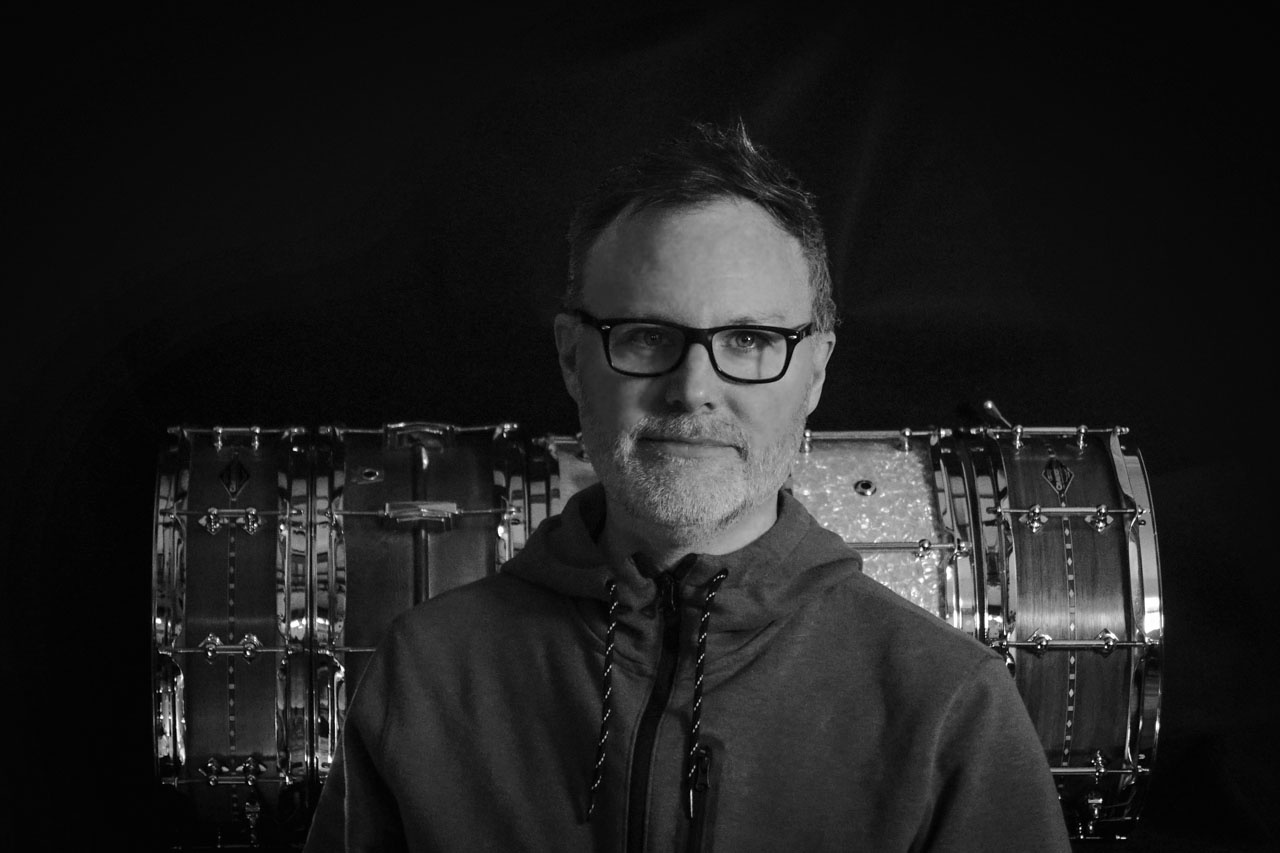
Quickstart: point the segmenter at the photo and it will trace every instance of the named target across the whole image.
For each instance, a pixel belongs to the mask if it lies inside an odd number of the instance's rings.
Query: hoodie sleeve
[[[934,809],[916,849],[932,851],[970,851],[979,838],[985,851],[1036,851],[1040,853],[1069,853],[1071,848],[1065,820],[1042,744],[1014,682],[1001,660],[994,658],[982,661],[967,684],[954,695],[935,744]]]
[[[379,772],[377,758],[387,701],[385,654],[377,654],[360,682],[340,737],[337,753],[321,792],[302,853],[398,853],[407,849],[397,802]]]

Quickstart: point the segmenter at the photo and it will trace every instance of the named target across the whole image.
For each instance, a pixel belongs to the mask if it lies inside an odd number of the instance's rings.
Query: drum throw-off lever
[[[400,502],[389,502],[384,505],[383,516],[397,524],[425,522],[444,531],[451,530],[455,517],[459,515],[459,508],[457,502],[439,501],[402,501]]]
[[[456,502],[440,501],[402,501],[400,502],[388,502],[381,513],[383,517],[397,523],[409,523],[426,522],[437,526],[444,531],[451,530],[454,521],[459,518],[481,516],[506,516],[510,510],[500,507],[471,510],[460,509]]]

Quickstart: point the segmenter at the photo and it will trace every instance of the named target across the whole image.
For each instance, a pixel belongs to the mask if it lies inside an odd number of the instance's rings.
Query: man
[[[580,411],[583,445],[600,479],[542,525],[500,574],[433,598],[398,618],[358,688],[311,830],[307,851],[567,851],[1070,850],[1043,748],[1001,658],[980,643],[862,574],[859,556],[782,489],[808,417],[819,401],[835,327],[823,233],[810,196],[739,129],[700,128],[610,175],[580,207],[571,230],[571,282],[554,334],[565,384]]]

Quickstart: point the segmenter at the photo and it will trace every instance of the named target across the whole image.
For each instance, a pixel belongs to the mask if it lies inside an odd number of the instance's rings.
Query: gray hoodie
[[[1067,831],[1043,748],[1013,681],[996,652],[861,573],[861,559],[835,534],[822,528],[794,497],[780,492],[778,521],[765,535],[736,553],[720,556],[690,554],[669,572],[659,572],[639,558],[611,566],[594,542],[604,520],[604,493],[597,484],[572,496],[561,515],[546,520],[500,574],[444,593],[398,616],[368,667],[351,702],[338,754],[321,794],[305,851],[739,851],[906,850],[1070,851]]]

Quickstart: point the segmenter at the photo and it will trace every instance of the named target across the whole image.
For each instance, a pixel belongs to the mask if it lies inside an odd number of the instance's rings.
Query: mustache
[[[632,427],[631,436],[633,440],[656,439],[711,442],[729,445],[742,450],[747,446],[746,438],[739,427],[733,424],[710,419],[705,416],[672,415],[670,416],[645,416]]]

